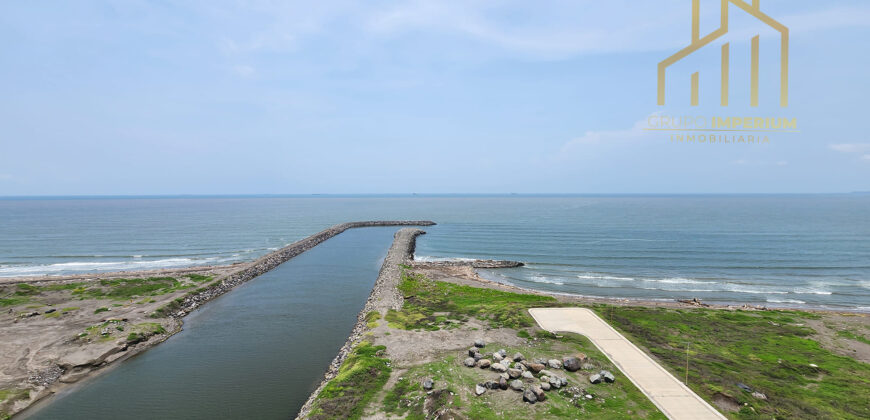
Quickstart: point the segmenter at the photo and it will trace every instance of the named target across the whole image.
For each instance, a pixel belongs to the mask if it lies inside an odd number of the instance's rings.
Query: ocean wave
[[[471,262],[477,260],[473,258],[451,257],[442,257],[426,256],[422,256],[414,255],[414,260],[422,262],[449,262],[453,261],[460,262]]]
[[[533,275],[529,277],[529,281],[537,283],[541,283],[559,285],[564,285],[564,282],[559,281],[557,280],[553,280],[544,276],[537,275]]]
[[[623,277],[606,275],[594,273],[587,273],[581,274],[575,276],[580,279],[599,280],[607,280],[628,281],[633,281],[636,279],[631,277]]]
[[[806,302],[801,300],[793,299],[781,299],[767,298],[766,301],[770,303],[784,303],[801,304],[805,304]]]
[[[201,259],[181,258],[173,258],[154,260],[145,260],[137,259],[126,261],[82,261],[48,264],[17,266],[8,266],[0,267],[0,277],[55,275],[67,273],[84,272],[117,271],[173,268],[212,264],[229,261],[228,258],[210,257]]]
[[[833,293],[829,291],[810,288],[796,288],[793,293],[798,294],[807,294],[826,295],[830,295]]]

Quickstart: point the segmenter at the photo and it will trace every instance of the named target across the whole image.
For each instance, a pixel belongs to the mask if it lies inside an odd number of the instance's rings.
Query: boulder
[[[512,368],[507,370],[509,377],[515,379],[520,377],[522,373],[523,372],[519,369],[514,369]]]
[[[505,349],[500,349],[496,352],[503,358],[505,358],[507,357],[507,353]]]
[[[478,339],[474,341],[474,346],[478,348],[482,348],[486,346],[486,345],[485,341],[481,339]]]
[[[551,359],[547,361],[547,364],[550,368],[555,369],[561,369],[562,367],[562,362],[556,359]]]
[[[506,378],[502,377],[500,377],[498,381],[499,388],[502,390],[504,390],[508,389],[508,382]]]
[[[470,367],[474,367],[476,362],[474,358],[472,357],[468,357],[463,362],[465,366]]]
[[[497,362],[501,362],[503,360],[503,356],[497,352],[492,354],[492,359]]]
[[[515,379],[509,383],[509,387],[513,390],[517,391],[521,391],[523,388],[523,382],[518,379]]]
[[[597,384],[601,383],[602,379],[602,376],[599,374],[593,374],[589,376],[589,379],[590,383],[595,384]]]
[[[499,372],[506,372],[507,370],[507,368],[503,365],[500,363],[494,363],[491,365],[491,369],[494,371]]]
[[[503,372],[499,374],[500,377],[505,379],[506,380],[510,378],[509,374],[507,372]]]
[[[599,373],[605,382],[612,383],[615,381],[615,377],[611,372],[604,370],[603,370],[599,372]]]
[[[523,393],[523,401],[533,404],[538,401],[537,400],[537,395],[530,389],[526,389]]]
[[[468,353],[468,354],[470,357],[474,357],[475,355],[479,354],[479,349],[475,347],[469,348]]]
[[[473,357],[475,361],[478,361],[484,358],[484,356],[480,353],[475,353]]]
[[[527,367],[526,367],[524,362],[515,362],[513,366],[513,367],[522,371],[527,370]]]
[[[484,394],[486,392],[486,388],[481,384],[477,384],[475,387],[475,395],[479,396],[480,395]]]
[[[563,377],[565,376],[557,378],[560,380],[562,388],[568,385],[568,381],[566,377]]]
[[[534,373],[538,373],[545,369],[545,365],[537,363],[529,363],[524,366],[526,367]]]
[[[546,398],[544,391],[541,386],[535,385],[533,385],[528,388],[536,395],[537,401],[544,401]]]
[[[552,377],[555,376],[551,371],[547,370],[542,370],[538,373],[542,376]]]
[[[513,359],[516,363],[517,362],[525,360],[525,357],[520,353],[518,352],[513,355]]]
[[[562,364],[565,369],[571,372],[575,372],[581,369],[581,362],[578,358],[574,357],[566,357],[562,359]]]
[[[552,388],[557,389],[561,388],[562,387],[562,383],[560,379],[555,377],[551,377],[547,379]]]
[[[588,356],[584,353],[577,353],[576,357],[575,355],[574,357],[578,359],[581,364],[586,363],[590,360],[589,359]]]
[[[481,369],[485,369],[490,367],[491,365],[491,361],[487,359],[481,359],[477,361],[477,364]]]
[[[483,383],[483,384],[485,388],[495,390],[495,389],[499,389],[499,385],[498,381],[487,381]]]
[[[423,380],[422,385],[423,389],[428,391],[429,390],[433,389],[434,385],[434,381],[430,378],[427,378]]]
[[[523,371],[522,376],[524,378],[529,379],[533,379],[534,377],[534,375],[529,371]]]
[[[539,378],[542,382],[549,382],[549,377],[545,375],[541,375]]]
[[[551,384],[550,386],[549,382],[542,382],[540,386],[545,391],[549,391],[551,388]]]

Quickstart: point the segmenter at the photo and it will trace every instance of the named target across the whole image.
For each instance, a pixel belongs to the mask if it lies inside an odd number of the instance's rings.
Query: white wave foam
[[[779,299],[767,298],[766,301],[770,303],[784,303],[801,304],[805,304],[806,302],[801,300],[793,299]]]
[[[529,280],[533,282],[540,283],[552,284],[557,285],[564,285],[564,282],[547,278],[547,277],[539,275],[532,275],[534,276],[530,276]]]
[[[83,261],[25,266],[7,267],[0,267],[0,277],[51,275],[73,272],[112,271],[139,270],[148,269],[171,268],[200,265],[225,261],[216,257],[210,257],[202,259],[180,258],[172,258],[156,260],[141,260],[137,259],[126,261]]]
[[[422,262],[449,262],[453,261],[460,262],[471,262],[476,260],[472,258],[452,257],[442,257],[426,256],[422,256],[414,255],[414,260]]]
[[[635,279],[630,277],[626,277],[612,276],[594,273],[586,273],[584,274],[577,275],[577,278],[581,279],[598,280],[606,280],[627,281],[634,281]]]
[[[830,295],[833,293],[832,292],[824,290],[808,288],[798,288],[794,290],[795,295],[796,294],[807,294],[826,295]]]

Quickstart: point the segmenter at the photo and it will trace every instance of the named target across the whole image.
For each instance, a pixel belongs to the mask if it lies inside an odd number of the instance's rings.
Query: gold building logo
[[[670,66],[676,63],[727,34],[729,29],[729,5],[733,4],[755,18],[779,32],[780,39],[780,107],[788,107],[788,66],[789,32],[788,28],[761,11],[760,0],[751,0],[751,4],[743,0],[721,0],[720,6],[721,10],[720,27],[704,37],[700,37],[700,0],[692,0],[692,37],[689,45],[658,64],[658,105],[665,105],[666,70]],[[751,38],[750,85],[750,103],[751,107],[757,107],[759,102],[758,94],[759,88],[759,34]],[[726,107],[729,103],[729,74],[730,50],[729,43],[724,43],[721,47],[721,105]],[[699,106],[699,72],[694,72],[691,76],[691,106]]]

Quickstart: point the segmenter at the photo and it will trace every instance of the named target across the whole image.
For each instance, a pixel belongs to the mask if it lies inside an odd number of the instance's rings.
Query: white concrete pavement
[[[626,377],[646,395],[668,418],[674,420],[690,420],[725,419],[725,417],[709,404],[589,309],[583,308],[533,308],[528,311],[542,328],[552,332],[570,332],[584,335],[618,367]]]

